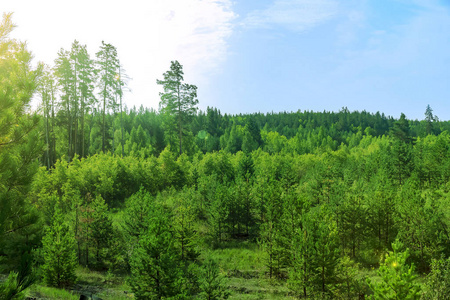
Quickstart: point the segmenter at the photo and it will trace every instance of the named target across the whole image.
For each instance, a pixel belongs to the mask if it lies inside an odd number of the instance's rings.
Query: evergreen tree
[[[306,298],[312,294],[314,287],[314,279],[317,273],[317,269],[315,267],[315,258],[316,256],[314,244],[314,224],[309,213],[304,213],[301,217],[301,226],[295,229],[295,235],[293,239],[293,247],[291,250],[291,267],[289,273],[288,286],[298,296],[302,295]]]
[[[104,249],[108,250],[109,244],[113,237],[113,229],[112,222],[108,214],[108,207],[104,200],[101,196],[97,196],[90,204],[89,206],[91,213],[91,221],[89,225],[91,230],[92,236],[92,240],[95,245],[96,255],[96,263],[100,266],[103,261],[104,257],[101,252]]]
[[[427,105],[425,113],[426,129],[427,134],[432,134],[434,130],[434,123],[439,120],[437,116],[433,115],[433,111],[429,104]]]
[[[198,104],[197,95],[197,86],[184,83],[182,65],[177,61],[172,61],[171,63],[170,70],[163,74],[164,80],[157,80],[157,84],[163,85],[164,92],[160,93],[161,100],[160,105],[160,110],[166,117],[167,130],[174,131],[173,133],[177,133],[179,144],[179,154],[182,155],[182,139],[190,119],[197,111],[196,105]]]
[[[43,253],[44,265],[42,266],[44,282],[49,285],[61,288],[64,287],[66,288],[72,286],[76,280],[75,269],[77,265],[76,248],[75,238],[67,225],[64,224],[63,217],[59,211],[56,211],[52,225],[48,228],[46,234],[43,238]]]
[[[337,240],[337,235],[334,222],[324,213],[321,213],[323,218],[318,218],[317,221],[321,220],[318,225],[316,233],[315,252],[315,257],[317,276],[317,285],[323,295],[330,293],[329,285],[333,284],[335,279],[335,272],[339,257],[339,250]]]
[[[212,238],[213,245],[217,245],[221,243],[226,232],[226,221],[228,218],[229,211],[227,207],[227,192],[226,188],[222,184],[218,184],[215,188],[214,194],[210,200],[208,208],[208,221],[210,229],[210,234]]]
[[[176,296],[182,293],[181,280],[180,258],[173,241],[173,236],[168,216],[162,208],[153,207],[149,220],[149,224],[148,231],[143,234],[140,238],[139,245],[133,252],[130,263],[131,267],[131,273],[130,284],[136,299],[162,299]]]
[[[44,163],[49,170],[51,166],[53,166],[56,161],[55,144],[54,126],[55,112],[55,102],[56,86],[55,79],[51,71],[48,66],[45,66],[43,74],[40,79],[39,86],[38,90],[42,100],[42,105],[44,121],[45,137],[46,147],[46,151],[44,159]]]
[[[120,66],[117,54],[117,49],[112,45],[103,41],[99,51],[96,53],[97,61],[96,61],[99,74],[99,79],[98,86],[102,103],[102,150],[105,154],[106,148],[106,114],[107,110],[111,109],[115,112],[117,108],[116,96],[121,90],[120,81],[117,80]]]
[[[200,299],[214,300],[227,299],[229,295],[229,293],[224,283],[224,277],[220,273],[219,267],[216,261],[209,257],[203,262],[202,270],[201,268],[199,282],[200,280]]]
[[[41,135],[38,131],[39,116],[29,111],[31,98],[36,89],[42,70],[41,64],[36,70],[31,67],[32,54],[26,49],[26,44],[9,38],[9,35],[14,28],[10,14],[4,14],[0,27],[0,179],[0,253],[1,263],[7,264],[9,268],[16,269],[23,254],[27,252],[40,241],[37,210],[32,206],[29,195],[30,185],[38,167],[37,158],[42,155],[43,144]]]
[[[20,263],[18,267],[18,272],[14,271],[10,273],[8,277],[4,282],[0,283],[0,300],[24,299],[25,290],[29,287],[36,281],[36,277],[33,268],[32,270],[33,259],[32,255],[22,255]]]
[[[379,268],[378,273],[382,280],[381,282],[371,281],[369,278],[368,282],[369,286],[373,293],[370,299],[393,299],[397,300],[410,299],[420,299],[420,286],[414,282],[417,277],[414,273],[414,265],[409,266],[406,262],[409,256],[409,250],[401,251],[403,244],[397,240],[392,245],[393,251],[390,251],[386,256],[385,260]]]
[[[59,49],[58,56],[55,62],[55,73],[61,94],[59,102],[62,120],[66,127],[66,132],[67,142],[66,146],[67,152],[67,158],[69,162],[72,159],[74,154],[73,150],[74,148],[74,135],[73,137],[75,119],[74,118],[79,108],[78,105],[78,100],[76,92],[76,75],[70,57],[70,52],[63,49]]]
[[[428,275],[425,283],[424,292],[421,299],[430,300],[443,300],[448,298],[450,294],[450,258],[446,259],[442,258],[438,260],[433,260],[431,272]]]
[[[72,58],[74,61],[74,66],[76,71],[77,89],[77,94],[79,98],[80,105],[79,106],[80,113],[81,137],[80,135],[81,142],[79,147],[82,150],[76,153],[82,156],[80,157],[85,157],[86,153],[85,148],[85,136],[86,114],[92,110],[97,101],[94,95],[94,85],[96,78],[96,72],[94,62],[90,57],[85,44],[77,47],[72,46]]]
[[[195,261],[199,254],[195,248],[196,236],[194,229],[194,220],[195,222],[194,208],[192,202],[186,191],[176,200],[176,205],[174,209],[174,218],[173,222],[174,232],[174,237],[176,240],[176,245],[180,252],[180,259],[185,262],[190,261]]]

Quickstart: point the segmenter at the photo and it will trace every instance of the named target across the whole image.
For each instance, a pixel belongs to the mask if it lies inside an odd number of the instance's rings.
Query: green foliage
[[[177,61],[172,61],[171,63],[170,70],[163,74],[164,78],[163,80],[157,80],[157,84],[163,85],[164,92],[159,94],[161,95],[160,109],[166,118],[165,122],[167,132],[178,135],[179,143],[179,154],[182,155],[182,141],[185,129],[190,118],[196,113],[197,109],[196,105],[198,104],[197,95],[197,86],[184,83],[182,65]]]
[[[450,293],[450,258],[446,259],[442,258],[437,260],[433,260],[431,267],[431,271],[427,276],[424,288],[424,292],[421,299],[427,299],[440,300],[447,299]]]
[[[137,299],[160,299],[180,295],[182,291],[180,286],[182,275],[179,255],[173,241],[173,235],[170,228],[171,226],[169,217],[163,209],[153,206],[152,211],[149,216],[148,230],[140,237],[138,246],[133,252],[130,263],[131,267],[131,275],[129,283]]]
[[[289,278],[288,282],[291,288],[297,295],[307,297],[309,294],[319,292],[323,295],[330,294],[330,286],[335,283],[335,274],[339,256],[339,251],[337,245],[337,238],[336,229],[327,212],[323,207],[317,207],[307,213],[302,214],[300,226],[293,231],[295,232],[291,255],[292,265],[290,269]]]
[[[100,268],[105,258],[109,256],[107,252],[109,252],[110,248],[110,241],[112,241],[114,232],[111,220],[108,213],[108,207],[102,197],[98,196],[88,205],[89,230],[91,233],[91,238],[95,248],[97,266]]]
[[[59,287],[59,288],[72,286],[76,280],[75,269],[77,265],[76,251],[75,253],[76,245],[75,238],[67,225],[64,224],[63,217],[60,212],[56,211],[52,225],[48,229],[42,241],[43,247],[43,253],[44,263],[42,267],[43,273],[43,281],[50,286]]]
[[[18,272],[13,271],[9,273],[9,275],[5,282],[0,283],[0,300],[20,299],[24,299],[24,291],[30,287],[36,280],[36,277],[32,268],[33,258],[31,255],[27,254],[26,255],[22,255],[20,263],[18,267]]]
[[[313,112],[307,111],[224,115],[215,107],[198,112],[197,87],[184,83],[182,65],[175,60],[157,83],[162,85],[160,111],[142,107],[122,110],[124,79],[115,47],[103,42],[94,65],[85,46],[75,41],[69,51],[60,49],[54,68],[48,68],[41,77],[42,66],[31,68],[31,55],[24,44],[7,37],[14,27],[8,13],[0,26],[0,258],[6,272],[14,270],[1,286],[0,294],[18,297],[33,280],[31,271],[23,272],[19,263],[43,243],[43,265],[39,271],[49,285],[68,286],[73,283],[77,249],[79,264],[102,270],[131,272],[130,284],[137,298],[198,297],[217,299],[226,297],[225,288],[253,296],[269,291],[260,285],[256,294],[246,288],[273,282],[279,296],[351,298],[362,297],[368,288],[361,279],[397,237],[410,251],[401,252],[398,241],[378,270],[379,278],[369,282],[376,299],[416,299],[419,292],[413,271],[406,263],[414,262],[420,273],[431,272],[426,281],[424,298],[448,298],[448,261],[435,259],[450,256],[450,195],[450,122],[438,120],[429,105],[422,121],[409,121],[403,113],[398,120],[380,113],[351,112],[345,107],[338,112]],[[30,112],[30,100],[37,87],[42,99],[42,123],[37,113]],[[209,258],[199,267],[199,260],[211,247],[218,254],[223,271]],[[49,228],[42,240],[42,229],[46,224]],[[234,280],[221,281],[225,273]],[[98,101],[93,92],[95,86],[99,89]]]
[[[173,223],[174,237],[176,241],[176,246],[179,250],[180,260],[187,262],[196,260],[199,254],[196,248],[198,237],[194,230],[195,218],[196,217],[192,199],[189,191],[187,191],[178,196],[174,208]]]
[[[124,220],[123,225],[126,232],[129,235],[137,238],[142,235],[148,231],[150,213],[152,212],[153,202],[152,196],[146,191],[142,187],[139,191],[126,200],[126,207],[124,211]]]
[[[338,266],[337,264],[336,269],[336,285],[333,289],[333,294],[334,298],[341,299],[355,299],[364,294],[365,282],[360,278],[358,278],[359,268],[358,264],[353,261],[348,257],[344,257],[339,260]]]
[[[414,273],[414,265],[409,266],[406,262],[409,256],[409,250],[401,251],[403,244],[397,239],[392,245],[393,251],[389,251],[384,261],[381,265],[378,271],[378,275],[381,277],[381,281],[377,282],[373,280],[368,280],[369,286],[373,293],[372,299],[420,299],[420,286],[414,280],[418,277]]]
[[[107,109],[111,109],[115,115],[118,107],[117,99],[117,95],[121,93],[121,83],[118,77],[120,66],[119,60],[117,54],[117,49],[112,45],[103,41],[99,51],[96,53],[97,61],[96,60],[99,75],[98,87],[100,91],[100,96],[102,99],[102,115],[103,119],[102,124],[102,150],[105,154],[106,148],[106,117]]]
[[[22,299],[24,298],[22,286],[21,288],[18,278],[18,274],[15,272],[11,272],[5,282],[1,283],[0,286],[0,299],[3,300],[18,299]]]
[[[224,277],[220,274],[220,270],[218,265],[216,261],[209,257],[207,257],[203,263],[199,278],[200,288],[200,299],[214,300],[227,299],[229,295],[229,292],[226,287],[224,283]]]
[[[33,69],[31,65],[32,54],[27,50],[25,43],[9,38],[9,35],[15,26],[12,22],[11,14],[4,14],[0,27],[0,257],[3,263],[7,264],[8,269],[16,269],[22,254],[31,250],[40,240],[40,229],[38,223],[38,215],[28,196],[29,189],[34,175],[38,167],[37,158],[42,155],[43,144],[38,127],[40,120],[38,114],[29,112],[31,98],[38,84],[38,79],[41,74],[42,66],[38,65],[37,69]]]

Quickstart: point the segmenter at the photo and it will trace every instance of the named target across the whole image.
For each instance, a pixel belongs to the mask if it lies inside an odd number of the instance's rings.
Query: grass
[[[79,299],[79,295],[66,290],[49,287],[38,285],[40,284],[35,284],[28,289],[26,293],[28,297],[33,298],[56,299],[66,299],[71,300],[69,299],[77,300]]]
[[[233,241],[222,244],[220,248],[209,251],[209,256],[218,262],[221,269],[222,273],[226,278],[226,283],[231,294],[229,299],[294,299],[289,296],[290,291],[284,282],[269,279],[266,275],[266,268],[264,260],[264,254],[257,244],[246,241]]]
[[[89,296],[94,295],[105,300],[125,300],[134,299],[134,297],[126,283],[126,276],[121,276],[114,274],[104,272],[92,271],[83,267],[79,267],[76,272],[77,278],[77,282],[71,291],[49,287],[38,284],[33,285],[27,292],[27,297],[49,299],[74,299],[78,300],[81,294]]]

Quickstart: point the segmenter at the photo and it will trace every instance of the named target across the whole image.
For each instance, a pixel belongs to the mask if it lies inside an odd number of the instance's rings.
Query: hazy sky
[[[425,109],[428,103],[440,119],[450,120],[450,0],[234,0],[168,0],[126,1],[80,0],[74,1],[38,0],[1,0],[0,12],[14,12],[13,20],[18,26],[12,36],[27,42],[36,59],[52,65],[59,48],[69,49],[75,39],[87,46],[92,58],[98,50],[102,40],[117,47],[120,60],[132,80],[128,83],[132,92],[125,95],[125,101],[129,107],[141,105],[158,108],[160,87],[155,83],[169,67],[171,60],[178,60],[184,66],[185,82],[197,85],[201,110],[211,106],[217,107],[224,113],[231,113],[310,110],[317,111],[337,111],[345,106],[352,110],[380,111],[398,118],[402,111],[409,119],[423,119]]]

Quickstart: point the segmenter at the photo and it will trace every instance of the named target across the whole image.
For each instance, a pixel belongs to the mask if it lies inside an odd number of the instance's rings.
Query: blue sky
[[[13,36],[26,41],[38,60],[51,65],[60,47],[68,49],[75,38],[85,44],[93,57],[103,39],[116,46],[123,66],[132,79],[129,83],[132,92],[127,94],[125,101],[130,106],[158,107],[160,87],[155,83],[169,67],[171,60],[177,59],[184,67],[186,82],[198,85],[200,109],[215,105],[224,113],[270,112],[306,110],[321,111],[337,111],[344,107],[354,110],[379,111],[398,118],[402,111],[409,119],[423,119],[425,108],[429,103],[440,120],[450,120],[450,0],[260,0],[256,1],[224,0],[201,0],[103,1],[79,0],[70,12],[58,0],[2,0],[2,10],[15,12],[13,19],[18,26]]]
[[[211,80],[215,84],[206,88],[203,95],[214,105],[234,113],[240,112],[293,110],[336,111],[345,106],[352,110],[378,111],[397,117],[403,112],[411,119],[422,119],[427,104],[431,105],[436,115],[443,119],[450,119],[450,2],[428,1],[347,1],[262,1],[257,7],[248,5],[235,5],[236,12],[241,16],[238,21],[244,23],[250,14],[259,20],[252,25],[243,25],[230,40],[229,56],[221,72]],[[315,2],[317,6],[308,8],[305,4]]]

